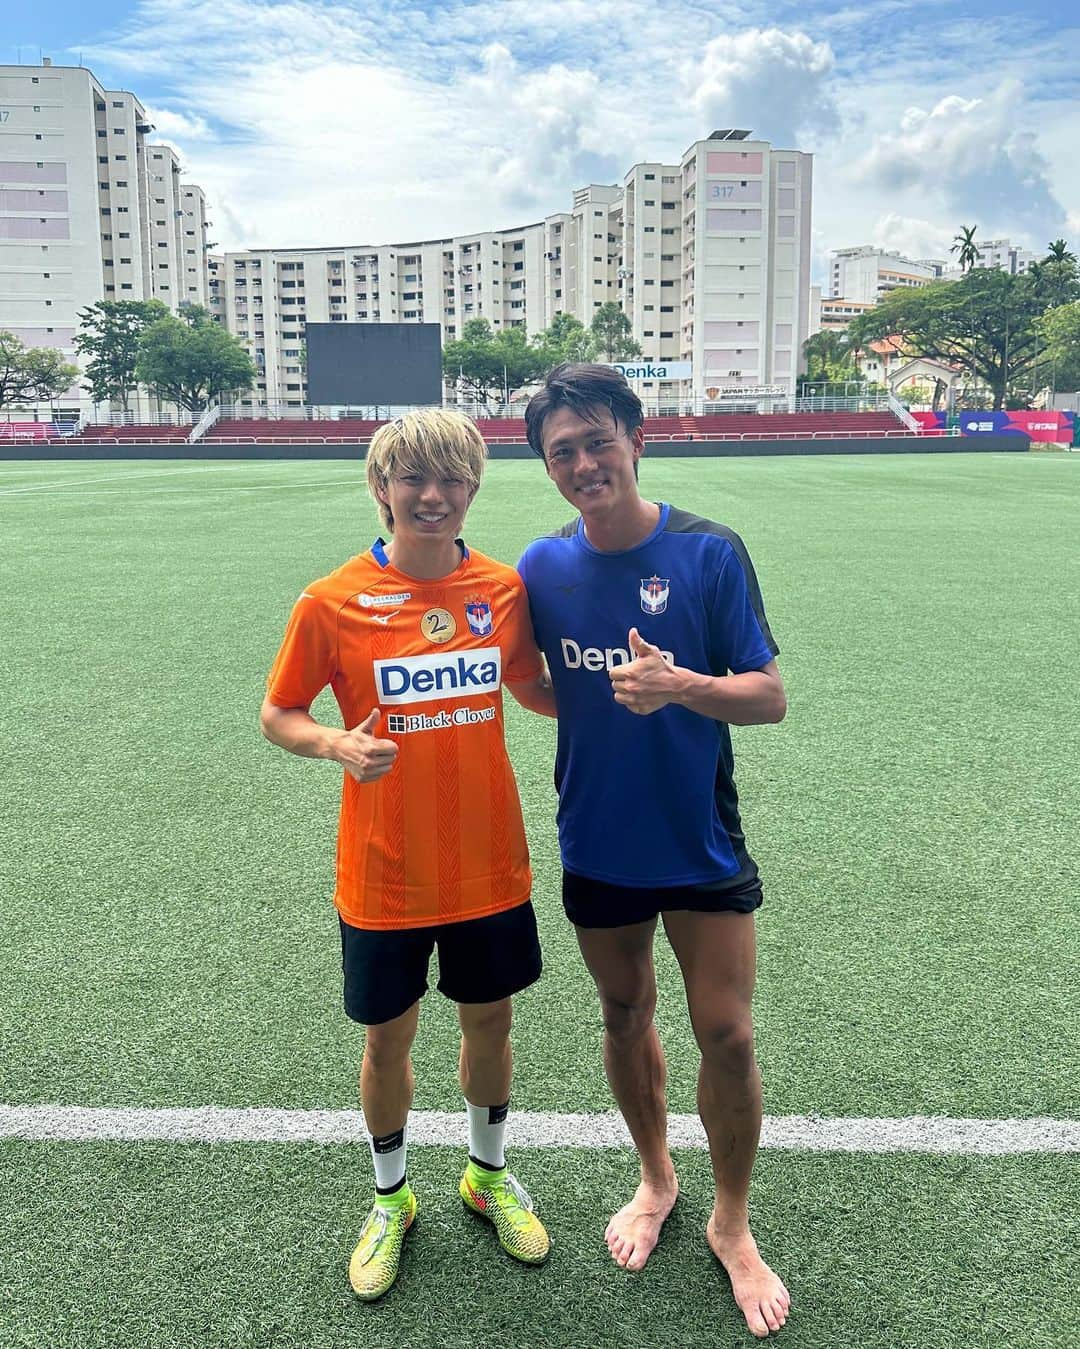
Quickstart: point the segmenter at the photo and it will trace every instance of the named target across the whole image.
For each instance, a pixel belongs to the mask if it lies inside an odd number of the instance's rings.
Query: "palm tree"
[[[1044,261],[1051,262],[1076,262],[1076,255],[1070,251],[1065,240],[1060,238],[1048,244],[1048,252]]]
[[[959,266],[962,273],[966,272],[972,269],[981,256],[981,251],[975,243],[974,238],[977,226],[968,226],[962,225],[959,233],[954,239],[950,252],[957,253]]]

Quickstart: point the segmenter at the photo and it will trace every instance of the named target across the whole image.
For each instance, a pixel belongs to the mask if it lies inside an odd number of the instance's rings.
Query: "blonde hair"
[[[379,428],[371,439],[366,456],[367,485],[384,527],[393,531],[393,517],[388,505],[378,494],[387,491],[389,481],[395,472],[417,474],[423,477],[458,477],[468,486],[471,499],[479,487],[487,454],[487,447],[475,424],[463,414],[449,409],[431,408],[408,413]]]

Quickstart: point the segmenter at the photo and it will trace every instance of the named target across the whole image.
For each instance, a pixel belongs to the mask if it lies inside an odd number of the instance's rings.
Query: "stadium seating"
[[[187,425],[157,425],[153,424],[131,425],[114,425],[103,423],[86,425],[73,439],[74,441],[139,443],[186,442],[192,428]]]
[[[740,413],[646,417],[644,425],[647,440],[756,440],[892,434],[905,432],[903,424],[889,411],[853,412]],[[324,419],[222,418],[200,439],[200,444],[259,443],[319,444],[328,442],[367,443],[383,421],[370,419]],[[116,426],[104,424],[84,427],[78,440],[157,443],[186,440],[191,427],[162,425]],[[487,442],[495,444],[526,443],[524,418],[477,418],[476,425]]]
[[[201,439],[201,443],[244,443],[251,440],[267,442],[282,441],[317,443],[323,441],[367,442],[383,421],[363,419],[313,420],[252,418],[246,419],[229,419],[221,418]]]

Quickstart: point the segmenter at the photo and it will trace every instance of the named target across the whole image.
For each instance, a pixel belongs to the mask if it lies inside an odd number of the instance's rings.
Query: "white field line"
[[[139,493],[157,498],[170,494],[191,493],[196,490],[200,498],[213,494],[227,494],[250,493],[276,490],[281,491],[307,487],[343,487],[356,488],[361,485],[357,477],[345,480],[328,480],[283,483],[216,486],[193,485],[177,487],[166,487],[155,484],[147,485],[92,488],[79,488],[63,493],[63,497],[97,497],[130,493]],[[7,494],[0,489],[0,496],[18,494],[22,489]],[[152,490],[146,491],[148,485]]]
[[[122,1141],[211,1144],[232,1143],[339,1144],[365,1142],[368,1136],[359,1110],[302,1110],[267,1108],[108,1108],[50,1105],[0,1106],[0,1140],[95,1142]],[[1043,1118],[986,1120],[922,1116],[902,1118],[824,1118],[816,1116],[783,1116],[765,1118],[761,1146],[768,1149],[852,1153],[937,1153],[985,1155],[1080,1152],[1080,1121]],[[630,1139],[621,1117],[615,1114],[510,1113],[507,1141],[520,1147],[629,1148]],[[467,1145],[465,1112],[413,1111],[409,1123],[409,1141],[422,1145]],[[706,1135],[695,1115],[674,1115],[669,1118],[669,1140],[673,1147],[704,1148]]]
[[[0,488],[0,496],[10,496],[57,490],[74,486],[98,486],[114,482],[140,478],[156,478],[219,472],[234,472],[249,469],[259,469],[266,470],[290,466],[289,461],[244,461],[239,463],[223,464],[189,464],[179,468],[151,469],[125,473],[100,474],[94,477],[79,479],[67,478],[48,483],[27,484],[12,488]],[[291,465],[309,470],[313,462],[339,466],[339,460],[305,460],[302,465]]]

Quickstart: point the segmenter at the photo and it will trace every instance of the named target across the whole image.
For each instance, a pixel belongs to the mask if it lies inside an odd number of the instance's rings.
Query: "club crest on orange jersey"
[[[480,637],[489,635],[492,630],[493,620],[490,602],[480,599],[467,600],[465,607],[465,615],[471,632],[475,635]]]
[[[641,578],[639,590],[641,608],[647,615],[654,616],[664,613],[667,607],[670,589],[670,580],[666,578],[660,578],[655,575],[649,578]]]

